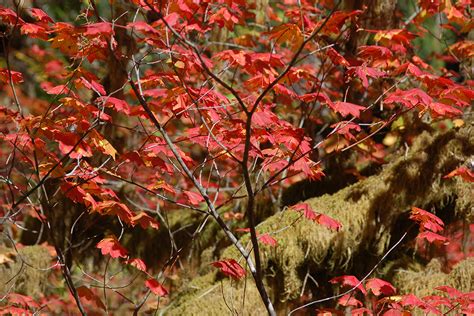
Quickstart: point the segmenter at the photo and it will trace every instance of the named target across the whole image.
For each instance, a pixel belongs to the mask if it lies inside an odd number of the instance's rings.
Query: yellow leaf
[[[91,134],[91,137],[94,143],[98,149],[104,153],[110,155],[115,161],[115,157],[117,153],[116,149],[100,134],[95,130],[93,130]]]
[[[288,23],[274,27],[270,32],[270,39],[275,39],[276,43],[280,44],[287,42],[290,46],[291,50],[297,51],[304,41],[304,37],[299,27],[295,24]]]
[[[397,135],[396,135],[392,133],[388,133],[384,139],[383,138],[383,143],[384,145],[389,147],[394,145],[397,141],[398,139]]]
[[[460,127],[464,125],[464,121],[461,119],[455,119],[454,118],[453,123],[455,127]]]
[[[99,141],[99,145],[103,148],[105,153],[111,156],[115,161],[115,157],[117,153],[116,149],[105,139],[103,139]]]
[[[176,68],[183,69],[185,68],[185,66],[184,62],[180,61],[178,61],[174,64]]]

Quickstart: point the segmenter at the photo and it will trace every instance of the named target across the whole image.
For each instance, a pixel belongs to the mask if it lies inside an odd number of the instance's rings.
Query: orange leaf
[[[110,236],[103,239],[98,243],[96,247],[101,250],[102,255],[109,255],[113,258],[117,258],[120,257],[124,258],[127,257],[127,250],[123,247],[121,246],[119,242],[116,238],[115,236]]]
[[[32,23],[25,23],[25,24],[21,26],[21,33],[27,35],[28,35],[32,38],[37,38],[41,39],[46,40],[48,39],[48,35],[46,29],[42,27]]]
[[[94,144],[97,148],[98,149],[105,154],[110,155],[115,161],[115,157],[117,153],[116,149],[110,144],[107,139],[106,139],[94,129],[94,130],[91,131],[90,136]]]
[[[124,262],[136,268],[141,271],[146,272],[146,270],[147,268],[145,263],[141,259],[137,258],[135,258],[127,260]]]
[[[138,224],[144,229],[151,227],[155,229],[159,229],[159,222],[154,219],[150,216],[144,212],[142,212],[137,215],[131,218],[131,222],[134,224]]]
[[[464,166],[462,166],[450,172],[450,173],[443,177],[444,178],[450,178],[455,176],[459,176],[464,180],[468,182],[474,182],[474,171]]]
[[[100,214],[114,215],[118,216],[120,219],[129,224],[133,224],[131,219],[134,215],[130,209],[125,204],[110,200],[106,201],[102,201],[97,205],[96,209]]]
[[[292,51],[297,51],[302,44],[304,40],[304,36],[299,28],[296,24],[287,23],[287,24],[280,25],[273,28],[270,32],[270,39],[275,39],[276,43],[280,44],[286,42],[288,42]]]
[[[89,301],[93,302],[96,306],[104,310],[105,310],[105,307],[103,303],[100,299],[96,294],[92,292],[92,290],[84,286],[81,286],[77,288],[77,292],[79,296],[80,297],[88,301]]]

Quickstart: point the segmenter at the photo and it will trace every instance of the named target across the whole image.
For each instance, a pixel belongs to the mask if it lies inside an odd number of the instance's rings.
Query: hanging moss
[[[463,217],[468,224],[474,222],[474,206],[473,208],[474,195],[473,184],[465,181],[459,177],[452,180],[455,181],[456,189],[456,206],[455,210],[457,214]]]
[[[8,256],[12,261],[5,262],[0,265],[0,296],[4,296],[8,293],[18,293],[37,298],[44,294],[48,283],[48,277],[50,273],[49,269],[52,265],[51,256],[45,248],[40,246],[25,246],[16,253],[14,249],[8,248],[2,248],[1,254]]]
[[[474,284],[474,258],[470,257],[458,263],[449,274],[442,272],[442,266],[441,262],[434,258],[427,266],[417,270],[399,270],[393,280],[394,286],[398,289],[400,294],[407,294],[412,293],[419,297],[424,297],[430,295],[441,295],[443,293],[436,289],[436,287],[446,285],[457,289],[462,292],[468,292],[472,290],[472,284]]]
[[[204,276],[196,278],[188,284],[186,291],[182,292],[176,300],[164,311],[166,315],[227,315],[231,314],[246,315],[262,315],[266,314],[266,309],[259,299],[256,300],[259,296],[258,292],[251,279],[247,279],[247,285],[244,280],[238,281],[227,279],[223,279],[217,275],[215,271]]]

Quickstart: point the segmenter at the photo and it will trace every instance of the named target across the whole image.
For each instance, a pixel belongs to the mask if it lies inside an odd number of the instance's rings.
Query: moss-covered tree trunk
[[[334,276],[348,274],[363,276],[375,265],[386,252],[406,231],[410,233],[383,264],[387,267],[392,266],[388,262],[397,262],[397,268],[403,267],[401,260],[417,230],[408,219],[408,214],[412,206],[436,210],[438,215],[448,224],[459,218],[471,223],[474,218],[472,185],[459,179],[443,179],[444,175],[467,161],[474,153],[474,130],[471,124],[458,130],[454,129],[441,134],[432,135],[428,132],[422,133],[407,152],[402,149],[380,173],[345,188],[332,195],[325,195],[307,200],[314,210],[329,215],[342,223],[343,229],[339,232],[334,232],[301,217],[297,212],[287,209],[266,219],[258,228],[260,233],[270,233],[279,242],[276,248],[266,247],[262,248],[267,285],[272,289],[273,300],[281,303],[279,307],[281,312],[288,310],[288,302],[299,298],[307,274],[317,281],[319,286],[307,281],[306,288],[314,299],[324,297],[331,293],[327,281]],[[253,314],[258,311],[265,312],[251,280],[237,282],[223,279],[213,271],[185,285],[170,306],[168,312],[172,314],[190,315],[205,311],[228,314],[229,308],[244,314]],[[414,271],[396,275],[393,281],[405,291],[411,291],[404,279],[412,273],[417,276],[416,290],[425,293],[449,279],[449,284],[458,286],[460,290],[469,290],[474,268],[472,264],[461,263],[461,267],[454,270],[454,276],[441,277],[443,273],[438,269],[440,284],[433,284],[430,277],[424,279],[422,266],[418,262],[418,272]],[[231,247],[224,251],[222,257],[242,260],[235,249]],[[416,265],[412,263],[405,265],[406,271]],[[382,278],[392,274],[386,269]],[[245,246],[249,238],[245,237],[241,240]]]

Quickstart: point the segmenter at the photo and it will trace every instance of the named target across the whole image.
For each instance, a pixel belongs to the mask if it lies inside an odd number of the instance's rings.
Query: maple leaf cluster
[[[354,275],[346,275],[334,278],[328,281],[333,284],[337,284],[348,290],[338,296],[338,304],[347,308],[350,310],[351,315],[384,315],[388,316],[397,315],[409,315],[413,312],[421,311],[425,313],[436,315],[443,315],[442,307],[446,307],[449,310],[457,308],[464,313],[472,313],[472,292],[463,293],[449,286],[440,286],[435,289],[441,294],[445,293],[448,295],[433,295],[422,297],[418,297],[413,294],[400,295],[392,284],[384,280],[377,278],[370,278],[359,281]],[[337,312],[337,310],[331,309],[320,309],[317,315],[324,315],[325,312]],[[363,302],[355,297],[363,297]]]
[[[425,239],[429,242],[442,242],[446,243],[448,242],[447,238],[442,236],[437,233],[442,231],[444,224],[442,220],[433,214],[422,209],[416,207],[412,207],[410,218],[420,224],[420,232],[416,238]]]

